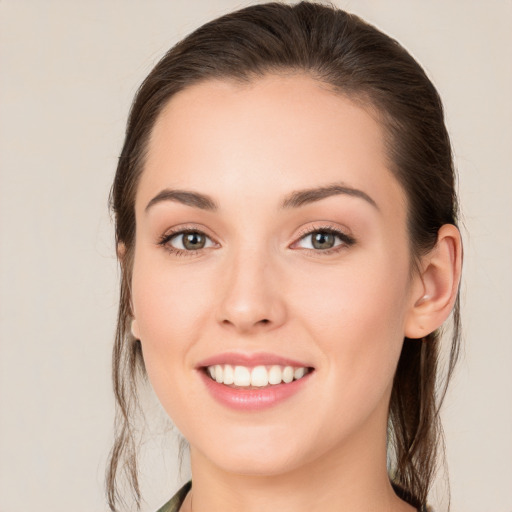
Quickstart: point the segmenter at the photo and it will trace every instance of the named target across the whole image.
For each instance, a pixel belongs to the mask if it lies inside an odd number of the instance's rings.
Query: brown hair
[[[141,499],[137,474],[136,441],[131,419],[138,409],[137,378],[145,375],[140,343],[130,335],[130,285],[135,232],[135,194],[144,163],[148,140],[155,121],[165,105],[179,91],[198,82],[216,78],[248,82],[269,73],[298,72],[306,74],[374,110],[385,128],[390,168],[405,191],[408,199],[408,224],[413,262],[436,245],[438,229],[444,224],[456,224],[457,208],[451,147],[444,121],[443,109],[438,93],[420,66],[399,43],[357,17],[333,7],[307,2],[292,5],[277,3],[255,5],[223,16],[202,26],[171,49],[154,68],[139,89],[131,109],[125,139],[110,197],[116,224],[116,242],[124,246],[118,322],[113,355],[113,379],[117,406],[116,435],[107,473],[107,491],[110,508],[114,511],[119,500],[118,484],[121,468],[130,482],[138,507]],[[458,355],[460,332],[459,303],[457,298],[453,314],[451,349],[445,379],[438,385],[438,366],[440,335],[437,331],[419,340],[405,340],[394,380],[389,413],[389,474],[397,493],[416,507],[425,502],[437,467],[438,452],[443,443],[439,409]]]

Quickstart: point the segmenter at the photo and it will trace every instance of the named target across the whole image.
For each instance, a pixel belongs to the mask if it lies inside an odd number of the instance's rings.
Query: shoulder
[[[193,482],[189,481],[180,488],[172,498],[156,512],[178,512],[187,494],[191,488],[192,483]]]

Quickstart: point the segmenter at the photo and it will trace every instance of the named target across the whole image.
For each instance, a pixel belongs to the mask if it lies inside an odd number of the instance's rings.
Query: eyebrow
[[[210,211],[214,211],[218,210],[218,205],[212,198],[206,195],[196,192],[181,190],[164,189],[149,201],[145,209],[146,212],[153,206],[158,203],[166,201],[173,201],[181,203],[185,205]]]
[[[334,183],[325,186],[296,191],[287,196],[283,202],[282,208],[286,209],[291,208],[295,208],[318,201],[331,196],[342,194],[362,199],[367,202],[379,211],[377,203],[366,193],[358,189],[350,187],[342,183]]]
[[[342,194],[362,199],[378,210],[379,208],[375,201],[366,193],[358,189],[350,187],[341,183],[334,183],[329,185],[307,189],[295,191],[285,197],[284,201],[282,202],[281,209],[286,209],[297,208],[336,195]],[[158,203],[166,201],[174,201],[189,206],[209,211],[217,211],[219,208],[218,204],[209,196],[201,193],[183,190],[169,189],[164,189],[149,201],[145,209],[146,213],[153,206]]]

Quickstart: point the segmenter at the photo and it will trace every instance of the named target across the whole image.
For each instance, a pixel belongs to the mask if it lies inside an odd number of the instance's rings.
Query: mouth
[[[236,351],[218,354],[201,361],[196,367],[208,393],[220,404],[229,408],[243,413],[248,412],[262,411],[285,402],[293,397],[302,393],[313,385],[315,368],[303,360],[292,359],[276,354],[263,352],[245,353]]]
[[[251,366],[219,364],[198,367],[199,373],[207,391],[218,403],[229,408],[243,413],[250,412],[262,411],[288,401],[292,396],[300,395],[303,391],[311,388],[315,371],[313,367],[282,365],[275,364],[267,366],[263,365]]]
[[[201,369],[208,378],[218,383],[234,389],[246,390],[270,388],[284,384],[289,384],[295,381],[302,379],[307,375],[313,372],[315,368],[303,366],[279,365],[280,364],[250,366],[223,364],[216,364],[202,367]]]

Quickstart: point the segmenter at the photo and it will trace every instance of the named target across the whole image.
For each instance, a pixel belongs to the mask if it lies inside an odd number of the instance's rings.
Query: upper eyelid
[[[195,232],[203,234],[214,242],[218,243],[217,241],[218,237],[216,235],[212,235],[208,230],[202,227],[199,227],[193,224],[187,225],[186,223],[185,225],[181,225],[175,228],[171,228],[167,230],[161,235],[160,240],[169,239],[175,236],[186,233]]]
[[[305,228],[298,233],[297,238],[298,239],[313,233],[325,231],[342,234],[348,236],[350,236],[346,231],[341,228],[335,226],[330,224],[322,224],[322,225]]]

